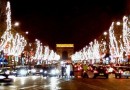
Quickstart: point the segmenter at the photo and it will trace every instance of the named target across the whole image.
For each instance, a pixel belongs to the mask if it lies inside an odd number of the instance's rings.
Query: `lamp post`
[[[104,42],[106,46],[106,51],[109,52],[109,45],[108,40],[107,36],[108,38],[108,33],[106,31],[102,34],[104,35],[104,39],[105,41]]]
[[[110,63],[110,59],[109,55],[110,57],[109,46],[108,33],[106,32],[103,33],[105,40],[104,38],[105,42],[104,40],[106,48],[104,49],[106,49],[104,53],[105,53],[105,58],[104,56],[105,60],[105,63]]]

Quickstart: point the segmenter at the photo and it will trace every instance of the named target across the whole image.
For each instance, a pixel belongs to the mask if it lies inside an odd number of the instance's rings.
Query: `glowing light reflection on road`
[[[50,90],[58,90],[62,88],[57,85],[60,83],[56,77],[52,77],[50,80],[50,84],[48,85],[44,85],[44,89],[45,88],[49,87]]]
[[[33,79],[31,80],[36,80],[38,78],[35,76],[30,77]]]
[[[25,84],[27,78],[26,77],[22,77],[21,79],[20,77],[21,85],[23,85]]]

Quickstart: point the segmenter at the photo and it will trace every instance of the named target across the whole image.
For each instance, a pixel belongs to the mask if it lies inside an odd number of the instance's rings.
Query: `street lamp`
[[[21,24],[19,22],[15,22],[14,25],[16,27],[17,27]]]
[[[109,55],[110,57],[109,48],[109,40],[107,35],[109,34],[106,32],[103,33],[103,34],[105,37],[104,45],[106,46],[105,50],[106,49],[104,53],[105,53],[105,58],[104,56],[105,60],[105,63],[110,63],[110,59]]]
[[[108,33],[106,31],[102,34],[105,36],[105,40],[104,38],[105,42],[104,40],[105,45],[107,48],[106,47],[106,51],[108,47],[107,47],[107,43],[108,45],[107,40],[106,36],[107,36]]]
[[[106,32],[104,32],[103,35],[105,36],[109,33]]]
[[[26,35],[30,33],[28,32],[27,30],[25,33]]]
[[[117,20],[116,25],[120,26],[118,25],[120,25],[122,24],[118,21]]]

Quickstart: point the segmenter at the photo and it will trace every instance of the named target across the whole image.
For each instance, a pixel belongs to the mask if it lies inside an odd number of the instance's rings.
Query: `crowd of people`
[[[65,77],[69,78],[78,77],[83,77],[84,78],[89,76],[87,76],[88,74],[87,75],[88,71],[91,71],[92,69],[91,65],[89,65],[85,63],[84,64],[82,63],[76,63],[68,62],[66,63],[60,63],[57,65],[58,71],[59,69],[59,73],[58,77]]]

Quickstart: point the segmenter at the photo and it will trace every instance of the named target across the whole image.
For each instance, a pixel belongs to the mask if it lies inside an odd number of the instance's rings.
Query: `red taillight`
[[[80,69],[81,68],[78,68],[78,72]]]
[[[94,68],[91,68],[91,72],[93,69]]]
[[[120,73],[117,71],[115,71],[115,73]]]
[[[98,73],[98,71],[94,70],[94,73]]]
[[[121,70],[118,72],[122,74],[124,72]]]
[[[88,70],[93,71],[93,68],[91,67],[90,66]]]
[[[109,73],[107,70],[106,73]]]
[[[78,71],[82,70],[82,67],[78,67]]]

